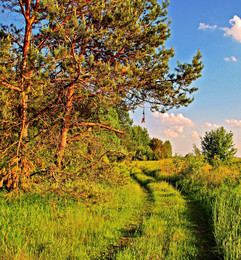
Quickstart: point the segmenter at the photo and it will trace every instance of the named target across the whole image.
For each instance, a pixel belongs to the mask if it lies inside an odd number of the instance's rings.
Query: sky
[[[184,155],[193,151],[193,143],[201,149],[201,139],[207,131],[214,130],[222,126],[228,131],[232,131],[234,135],[234,142],[235,146],[238,150],[237,156],[241,158],[241,0],[170,0],[170,4],[168,8],[168,15],[171,19],[171,36],[166,43],[167,48],[173,46],[176,54],[174,59],[170,64],[171,67],[176,64],[176,58],[182,62],[191,62],[193,55],[200,49],[203,57],[204,69],[202,73],[202,77],[195,81],[193,85],[199,88],[195,94],[193,103],[187,107],[171,110],[164,114],[156,112],[145,111],[146,115],[146,123],[141,123],[142,115],[142,110],[138,109],[130,115],[136,125],[140,125],[148,129],[150,137],[156,137],[164,141],[170,139],[173,149],[173,154]]]

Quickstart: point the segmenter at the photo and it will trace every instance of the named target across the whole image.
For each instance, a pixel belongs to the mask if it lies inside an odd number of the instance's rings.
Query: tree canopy
[[[1,8],[7,14],[14,14],[15,19],[7,20],[1,25],[0,44],[0,93],[1,97],[0,120],[1,139],[0,143],[2,163],[1,167],[8,165],[11,169],[7,175],[4,171],[4,180],[17,176],[14,180],[10,181],[11,185],[19,186],[21,176],[28,179],[32,172],[55,168],[62,169],[67,164],[69,159],[68,154],[73,154],[76,149],[85,150],[86,140],[92,133],[94,137],[98,131],[111,131],[119,135],[124,134],[119,124],[116,129],[106,116],[109,108],[116,108],[128,111],[144,104],[148,103],[151,109],[163,112],[175,107],[186,106],[193,101],[192,93],[198,89],[190,84],[200,76],[203,67],[200,51],[194,56],[191,63],[178,63],[174,73],[170,72],[168,64],[170,58],[174,57],[174,48],[165,48],[165,42],[170,35],[170,23],[167,17],[168,0],[160,3],[156,0],[117,0],[113,1],[85,0],[81,1],[69,0],[60,1],[56,0],[1,0]],[[83,155],[82,160],[89,161]]]
[[[234,148],[233,137],[233,133],[231,132],[232,131],[228,132],[223,128],[225,127],[221,127],[215,130],[211,130],[210,132],[206,132],[203,138],[201,138],[201,143],[203,154],[207,156],[208,160],[212,163],[212,160],[216,157],[222,160],[223,161],[227,161],[234,157],[234,156],[237,152],[237,149]]]
[[[166,158],[171,158],[172,156],[172,147],[170,141],[168,140],[164,142],[161,140],[157,138],[152,138],[150,142],[150,146],[153,151],[153,158],[154,160],[158,160]]]

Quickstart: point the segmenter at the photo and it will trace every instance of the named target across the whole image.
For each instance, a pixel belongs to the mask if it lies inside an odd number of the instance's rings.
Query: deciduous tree
[[[237,148],[234,148],[233,137],[233,133],[231,132],[232,131],[228,132],[223,128],[225,127],[220,127],[220,128],[206,132],[203,138],[201,138],[201,143],[203,154],[206,155],[210,163],[212,163],[213,159],[216,157],[222,160],[223,161],[227,161],[234,157],[234,156],[237,152]]]
[[[153,158],[154,160],[158,160],[166,158],[168,158],[172,157],[172,147],[170,141],[168,140],[164,142],[161,140],[157,138],[152,138],[150,142],[150,146],[153,151]]]

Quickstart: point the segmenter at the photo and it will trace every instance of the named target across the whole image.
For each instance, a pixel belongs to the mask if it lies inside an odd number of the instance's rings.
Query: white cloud
[[[237,62],[237,58],[233,56],[229,57],[224,58],[225,61],[232,61]]]
[[[241,120],[231,119],[233,120],[225,120],[226,123],[231,126],[236,127],[241,127]]]
[[[240,17],[239,17],[236,15],[234,15],[233,19],[232,19],[228,22],[233,26],[230,28],[226,27],[224,28],[220,28],[225,31],[224,37],[225,36],[230,36],[232,37],[237,41],[241,43],[241,21]]]
[[[199,29],[200,30],[204,30],[205,31],[209,29],[209,30],[213,30],[217,28],[217,25],[210,26],[210,25],[204,23],[200,23],[199,26],[198,30]]]
[[[219,128],[220,126],[221,125],[213,124],[208,122],[205,124],[207,127],[214,128]]]
[[[173,129],[177,132],[179,133],[183,133],[184,129],[184,126],[173,126],[172,129]]]
[[[201,136],[197,133],[199,132],[193,131],[191,133],[192,138],[197,139],[201,138],[199,137]]]
[[[173,139],[180,138],[184,138],[184,136],[179,134],[179,133],[170,128],[168,129],[167,129],[163,131],[166,137],[169,138],[175,138]]]
[[[191,127],[195,125],[195,123],[191,120],[189,118],[185,117],[181,113],[176,115],[173,113],[170,114],[170,115],[166,113],[163,114],[158,112],[154,112],[152,115],[156,118],[160,119],[162,123],[166,124],[167,125],[180,125],[187,126]]]

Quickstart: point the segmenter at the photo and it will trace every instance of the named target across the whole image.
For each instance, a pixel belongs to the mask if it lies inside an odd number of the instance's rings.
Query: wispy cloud
[[[228,22],[233,26],[230,28],[226,27],[222,28],[221,29],[226,32],[225,33],[224,36],[230,36],[236,40],[237,41],[241,43],[241,21],[240,17],[239,17],[236,15],[234,15],[233,19],[232,19]]]
[[[176,126],[178,125],[187,126],[191,127],[195,125],[195,123],[191,120],[189,118],[182,116],[184,115],[180,113],[176,115],[173,113],[170,114],[170,115],[166,113],[163,114],[158,112],[154,112],[152,115],[156,118],[160,120],[161,120],[162,123],[168,125],[172,125]]]
[[[225,120],[225,122],[229,125],[233,127],[241,127],[241,120],[231,119],[233,120]]]
[[[170,128],[169,129],[165,129],[163,132],[167,138],[171,138],[175,139],[179,138],[183,138],[186,136],[180,135],[180,133]]]
[[[199,137],[201,136],[197,133],[199,132],[193,131],[191,133],[192,138],[197,139],[201,138]]]
[[[222,126],[219,125],[207,122],[205,125],[210,128],[218,128]]]
[[[199,26],[199,28],[197,29],[205,31],[208,30],[213,30],[217,28],[217,25],[213,25],[213,26],[203,23],[200,23]]]
[[[216,25],[209,25],[204,23],[200,23],[198,29],[201,30],[205,31],[210,30],[214,30],[218,28],[219,29],[225,31],[224,36],[230,36],[237,41],[241,43],[241,19],[238,15],[234,15],[234,17],[233,18],[229,20],[229,22],[231,25],[231,27],[219,27]],[[230,59],[226,61],[236,61],[229,58]],[[226,58],[224,59],[229,59],[227,58]]]
[[[223,59],[226,61],[230,61],[237,62],[238,61],[236,57],[232,56],[231,57],[227,57]]]

